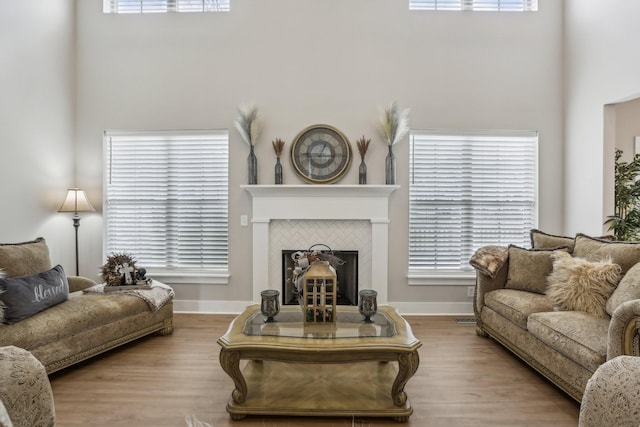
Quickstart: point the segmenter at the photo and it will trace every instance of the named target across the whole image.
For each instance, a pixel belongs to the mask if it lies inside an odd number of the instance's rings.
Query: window
[[[485,245],[529,245],[529,231],[537,225],[537,133],[525,131],[450,131],[432,130],[412,132],[410,140],[409,237],[409,273],[414,276],[445,273],[457,274],[472,270],[467,262],[478,248]]]
[[[197,283],[199,278],[228,277],[228,131],[148,131],[118,132],[105,132],[104,145],[104,180],[105,256],[111,253],[128,252],[155,277],[166,276],[182,278],[190,283]]]
[[[230,0],[103,0],[103,13],[155,13],[178,12],[226,12],[230,10]]]
[[[538,0],[409,0],[409,9],[421,11],[486,11],[538,11]]]

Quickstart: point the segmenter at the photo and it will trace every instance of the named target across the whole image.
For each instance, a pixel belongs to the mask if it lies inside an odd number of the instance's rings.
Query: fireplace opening
[[[337,285],[337,305],[351,305],[356,306],[358,303],[358,250],[334,250],[333,254],[345,263],[336,267]],[[290,250],[282,250],[282,305],[298,305],[297,297],[293,291],[293,284],[288,282],[292,275],[291,271],[294,267],[294,263],[291,257],[292,254],[299,251],[304,251],[304,249],[294,249]]]

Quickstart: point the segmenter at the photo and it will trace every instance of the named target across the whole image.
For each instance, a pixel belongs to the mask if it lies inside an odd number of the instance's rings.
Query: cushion
[[[564,246],[568,247],[570,252],[574,251],[575,237],[556,235],[546,233],[536,229],[532,229],[530,232],[531,248],[542,249]],[[613,241],[615,236],[609,235],[604,235],[596,238],[596,239],[607,241]]]
[[[550,234],[541,231],[533,228],[530,232],[531,247],[537,249],[544,249],[562,247],[567,247],[570,252],[573,251],[574,245],[574,237],[563,236]]]
[[[609,260],[592,262],[582,258],[576,258],[566,253],[556,252],[553,256],[553,270],[548,279],[548,288],[546,294],[558,310],[580,311],[604,318],[608,317],[605,309],[606,303],[620,279],[621,267]]]
[[[40,237],[32,241],[17,243],[10,243],[0,244],[0,269],[4,270],[5,277],[27,276],[36,274],[48,270],[52,267],[46,242],[44,238]]]
[[[505,288],[510,289],[514,289],[544,294],[547,287],[547,275],[552,272],[553,262],[551,256],[554,252],[559,250],[567,252],[568,248],[542,249],[525,249],[511,244],[508,249],[509,260],[507,278]]]
[[[610,321],[584,312],[574,311],[533,312],[528,318],[527,329],[533,336],[561,354],[592,372],[606,360],[607,348],[607,334]],[[552,357],[550,363],[556,358]]]
[[[527,327],[527,320],[530,314],[538,312],[554,311],[553,304],[545,295],[510,289],[498,289],[485,294],[485,305],[497,313],[509,320],[525,331]]]
[[[469,262],[471,266],[475,268],[478,271],[492,278],[496,277],[497,273],[504,264],[508,258],[508,248],[501,246],[485,246],[478,249],[471,258]]]
[[[582,234],[577,234],[573,254],[576,257],[584,258],[589,261],[602,261],[610,258],[613,263],[620,265],[621,269],[621,275],[623,275],[634,265],[640,261],[640,242],[631,242],[611,241],[599,238],[595,238]]]
[[[13,324],[68,299],[69,293],[67,278],[62,266],[58,265],[52,269],[35,275],[0,279],[0,298],[5,306],[4,313],[4,323]]]
[[[627,273],[622,278],[606,303],[606,311],[611,316],[618,306],[627,301],[636,299],[640,299],[640,262],[631,267]]]

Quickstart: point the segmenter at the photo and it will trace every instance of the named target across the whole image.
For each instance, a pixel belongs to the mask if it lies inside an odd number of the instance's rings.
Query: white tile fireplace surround
[[[253,302],[260,302],[260,291],[268,288],[282,290],[281,250],[306,248],[316,243],[323,243],[335,250],[359,250],[359,289],[375,289],[378,293],[378,303],[384,304],[388,302],[388,233],[389,215],[388,202],[390,194],[400,186],[394,185],[243,185],[244,189],[252,195],[252,220],[253,242],[252,246],[253,272]]]

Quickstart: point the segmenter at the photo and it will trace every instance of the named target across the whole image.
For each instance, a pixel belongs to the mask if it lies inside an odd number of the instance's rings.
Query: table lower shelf
[[[243,372],[247,384],[247,397],[244,403],[236,403],[230,398],[227,408],[233,419],[241,419],[248,415],[325,416],[389,417],[399,422],[406,422],[413,411],[408,399],[403,406],[394,405],[391,395],[391,388],[397,374],[397,364],[392,362],[364,362],[344,364],[314,364],[262,361],[248,361]]]

